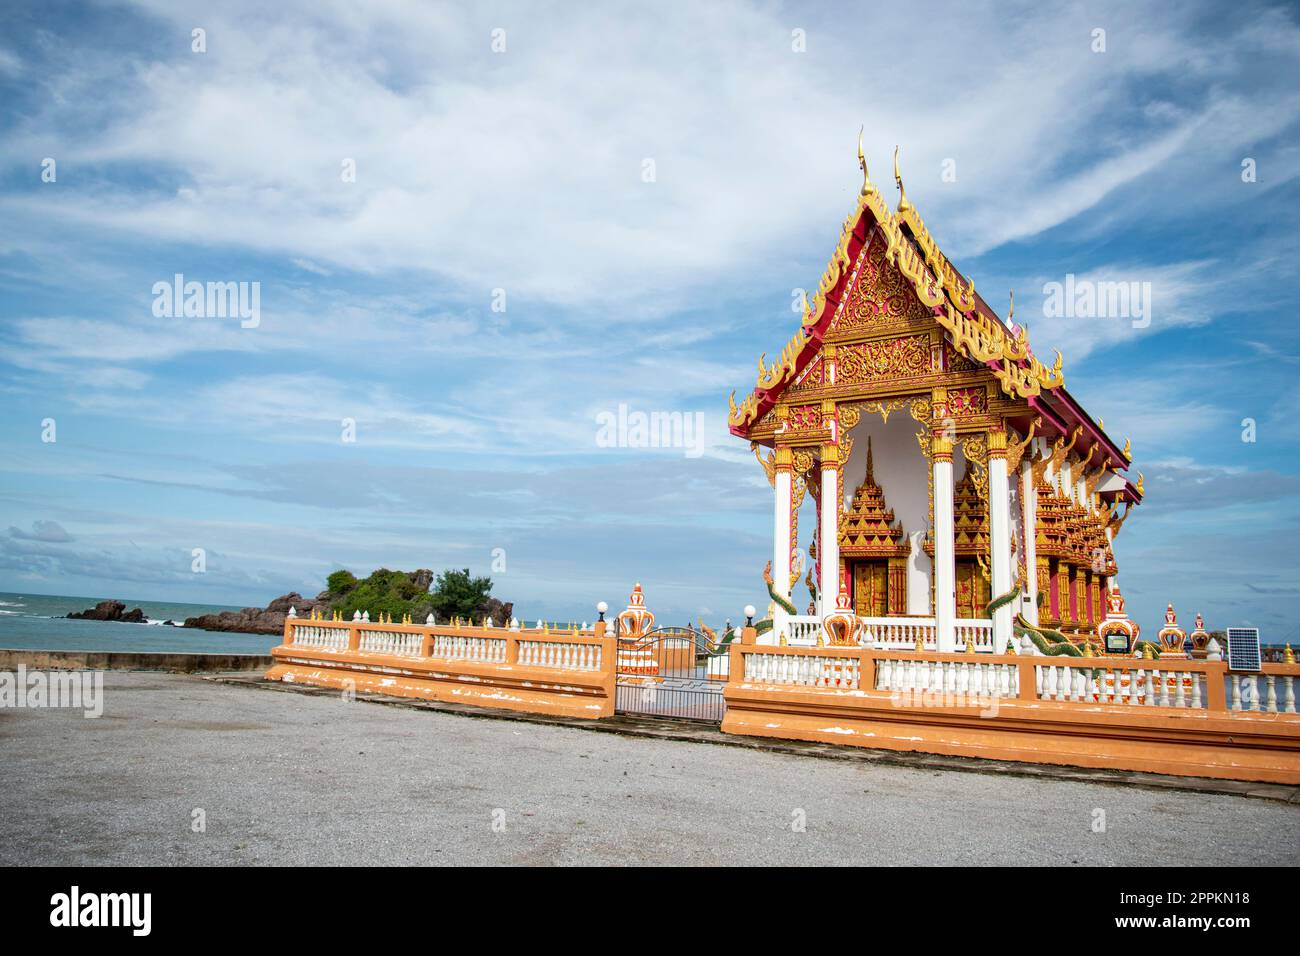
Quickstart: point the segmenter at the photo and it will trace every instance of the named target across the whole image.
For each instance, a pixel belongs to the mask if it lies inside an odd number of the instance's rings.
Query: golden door
[[[975,562],[959,561],[956,564],[956,613],[958,618],[987,618],[985,609],[989,599],[989,585]]]
[[[888,574],[886,561],[877,562],[856,562],[854,568],[854,585],[855,609],[858,616],[873,617],[885,616],[888,612]]]

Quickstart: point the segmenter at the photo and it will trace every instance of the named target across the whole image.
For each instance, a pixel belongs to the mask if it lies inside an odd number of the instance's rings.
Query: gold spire
[[[900,193],[900,197],[897,209],[900,212],[910,209],[911,205],[906,196],[900,170],[899,161],[899,147],[896,146],[894,157],[894,173],[896,182]]]
[[[867,457],[866,470],[866,484],[871,485],[875,485],[874,478],[873,459],[872,440],[870,435],[868,435]]]
[[[863,139],[864,127],[860,127],[858,146],[858,161],[864,177],[861,191],[861,195],[865,196],[871,191],[872,187],[869,177],[868,169],[863,146]]]
[[[1010,301],[1007,319],[1008,323],[1012,322],[1014,318],[1014,291],[1012,288],[1009,292],[1009,297]]]

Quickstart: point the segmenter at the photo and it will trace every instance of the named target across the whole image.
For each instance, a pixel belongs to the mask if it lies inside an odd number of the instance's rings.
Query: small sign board
[[[1105,640],[1105,646],[1107,654],[1113,654],[1126,655],[1130,652],[1129,639],[1128,635],[1121,632],[1113,632],[1107,634]]]
[[[1261,655],[1259,631],[1257,628],[1237,627],[1227,627],[1228,659],[1229,671],[1259,672],[1261,668]]]

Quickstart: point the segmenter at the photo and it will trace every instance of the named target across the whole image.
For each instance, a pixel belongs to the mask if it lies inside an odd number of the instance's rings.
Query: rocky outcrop
[[[295,591],[274,599],[264,608],[250,608],[186,618],[184,627],[216,631],[261,634],[282,634],[288,610],[293,607],[299,617],[308,618],[315,609],[325,618],[331,617],[333,604],[367,607],[364,601],[374,598],[375,594],[358,601],[359,588],[370,588],[375,580],[387,577],[398,579],[399,589],[389,581],[383,582],[379,597],[395,594],[408,603],[408,609],[416,623],[422,623],[431,609],[431,602],[428,590],[435,578],[433,570],[422,569],[412,572],[391,572],[381,569],[365,581],[358,582],[348,574],[351,584],[337,593],[326,590],[309,599]],[[489,615],[496,626],[507,626],[513,613],[513,604],[488,597],[473,616],[476,622]]]
[[[260,634],[279,634],[283,632],[285,619],[290,608],[294,608],[300,617],[308,617],[314,608],[328,616],[333,595],[324,590],[314,599],[306,598],[294,591],[275,599],[264,609],[252,607],[187,618],[184,623],[185,627],[224,632],[234,632]]]
[[[495,598],[489,597],[480,608],[476,619],[480,620],[490,616],[495,627],[508,627],[513,611],[513,603],[503,602]]]
[[[94,608],[79,612],[72,612],[66,615],[69,619],[112,621],[130,623],[146,623],[147,620],[142,610],[138,607],[128,612],[125,603],[117,600],[107,600],[97,603]]]

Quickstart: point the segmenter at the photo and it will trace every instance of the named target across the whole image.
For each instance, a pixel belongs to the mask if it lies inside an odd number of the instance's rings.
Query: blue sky
[[[0,590],[258,605],[290,589],[314,594],[332,568],[470,566],[526,616],[587,617],[598,599],[619,607],[637,579],[664,620],[721,619],[762,598],[761,569],[770,551],[771,493],[746,446],[725,433],[726,393],[751,387],[758,353],[776,354],[796,328],[791,289],[815,287],[857,192],[856,131],[863,124],[872,176],[892,198],[891,153],[901,143],[906,190],[942,246],[999,310],[1012,287],[1039,354],[1062,348],[1069,389],[1117,436],[1130,435],[1148,497],[1117,540],[1122,583],[1138,621],[1154,629],[1167,601],[1217,627],[1254,622],[1270,640],[1298,634],[1300,498],[1300,340],[1296,317],[1300,28],[1295,9],[1258,4],[898,4],[466,5],[303,3],[8,4],[0,19],[0,438]],[[1043,285],[1068,275],[1152,283],[1152,323],[1043,317]],[[597,416],[618,408],[703,414],[705,453],[599,447]],[[154,317],[152,287],[179,272],[192,281],[260,282],[261,320]],[[206,552],[206,573],[192,572],[193,548]],[[43,159],[56,160],[56,181],[42,182]],[[356,421],[356,441],[342,441],[342,419]],[[192,51],[193,29],[205,30],[206,52]],[[57,441],[42,441],[43,420],[55,420]]]

